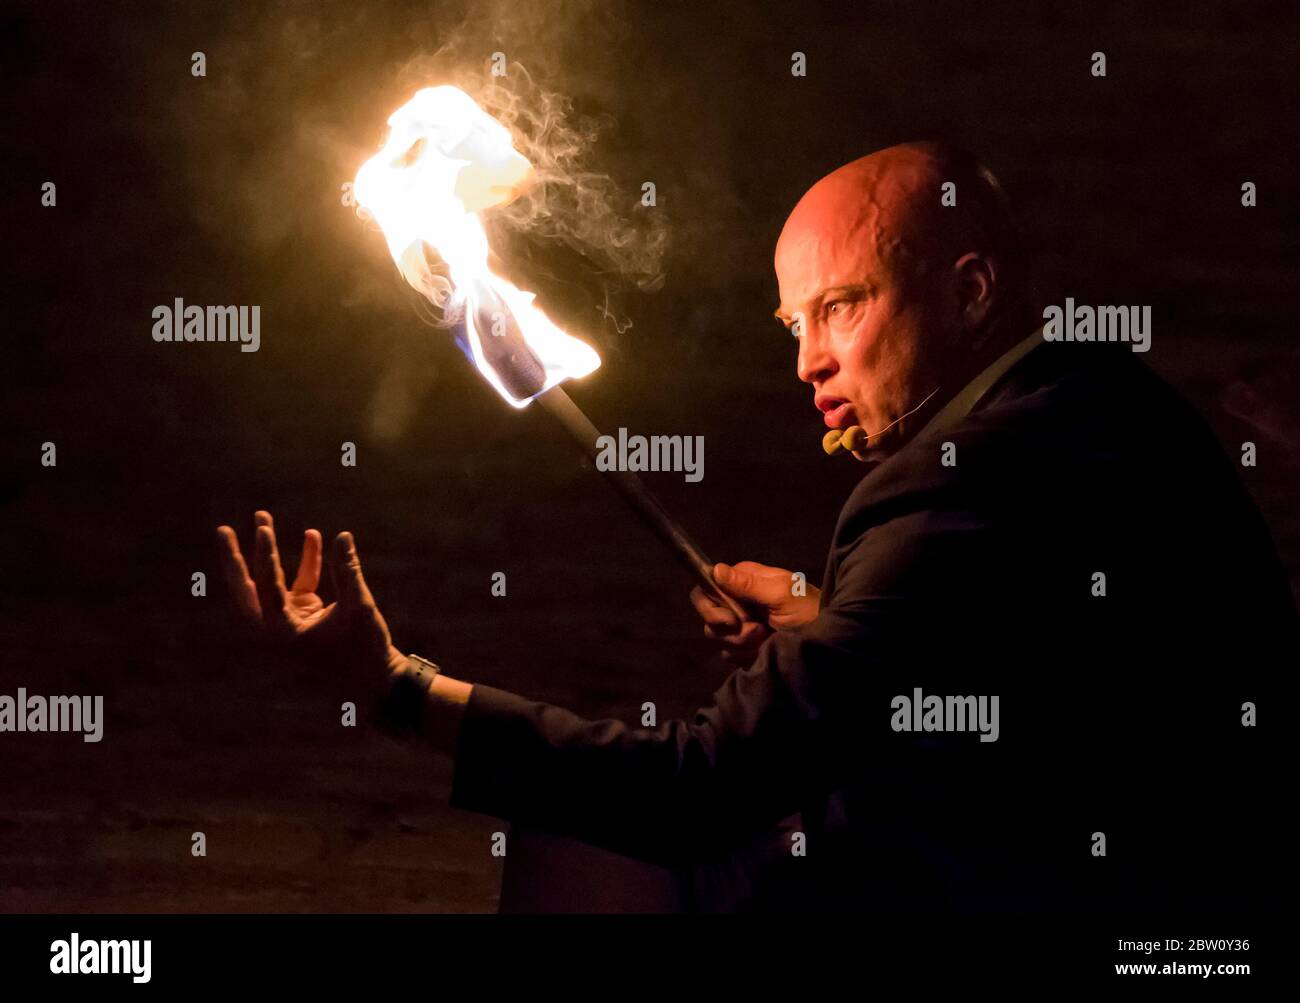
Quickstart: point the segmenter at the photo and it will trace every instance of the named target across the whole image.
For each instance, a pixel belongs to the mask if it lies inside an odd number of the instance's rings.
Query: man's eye
[[[857,301],[845,299],[828,302],[823,308],[828,319],[844,321],[853,316],[856,311]]]
[[[803,336],[803,318],[793,320],[789,327],[791,334],[796,338]]]

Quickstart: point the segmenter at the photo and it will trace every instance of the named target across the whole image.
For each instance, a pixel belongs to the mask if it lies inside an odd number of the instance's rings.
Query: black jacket
[[[1261,703],[1272,674],[1295,665],[1294,605],[1269,536],[1232,466],[1197,415],[1122,346],[1045,344],[1024,357],[956,426],[924,433],[864,476],[840,514],[825,574],[820,617],[808,627],[770,637],[750,669],[733,673],[696,717],[647,730],[594,720],[476,684],[462,726],[451,804],[572,837],[643,860],[715,873],[742,858],[743,886],[728,907],[1030,910],[1241,903],[1263,806],[1257,729],[1243,726],[1243,703]],[[976,733],[896,732],[893,699],[919,688],[925,696],[999,696],[998,741],[982,743]]]

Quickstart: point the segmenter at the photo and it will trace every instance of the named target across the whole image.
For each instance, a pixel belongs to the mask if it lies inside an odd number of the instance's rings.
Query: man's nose
[[[824,339],[810,330],[800,339],[797,366],[798,377],[803,381],[810,384],[817,384],[823,382],[836,372],[838,367],[832,355],[827,351]]]

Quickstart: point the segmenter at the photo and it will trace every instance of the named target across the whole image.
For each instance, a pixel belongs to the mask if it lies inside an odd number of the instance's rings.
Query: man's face
[[[872,436],[857,454],[862,459],[880,459],[899,448],[917,430],[902,418],[939,387],[957,330],[958,311],[951,283],[950,262],[928,261],[923,275],[900,265],[895,252],[908,200],[892,178],[883,183],[869,175],[841,183],[820,182],[797,206],[781,234],[775,258],[781,301],[777,314],[798,340],[797,376],[813,387],[815,403],[829,428],[861,427]]]

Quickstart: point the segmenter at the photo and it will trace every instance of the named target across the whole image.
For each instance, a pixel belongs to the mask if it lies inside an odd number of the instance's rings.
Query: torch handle
[[[612,485],[659,538],[674,552],[681,562],[717,600],[723,603],[741,620],[751,619],[735,600],[722,591],[715,581],[712,572],[713,563],[683,529],[663,508],[635,472],[614,469],[602,472]],[[560,385],[535,398],[563,427],[593,461],[602,452],[599,443],[601,433],[571,399]]]

